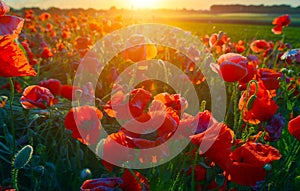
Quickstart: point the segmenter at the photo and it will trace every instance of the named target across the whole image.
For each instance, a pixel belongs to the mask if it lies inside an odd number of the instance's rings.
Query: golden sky
[[[90,7],[98,9],[107,9],[115,5],[118,8],[134,9],[141,8],[162,8],[179,9],[183,8],[192,9],[202,9],[200,10],[209,9],[210,5],[217,4],[257,4],[255,5],[264,4],[270,5],[275,4],[288,4],[294,6],[300,6],[300,0],[247,0],[4,0],[7,4],[15,8],[37,6],[35,7],[47,8],[53,6],[63,8],[90,8]]]

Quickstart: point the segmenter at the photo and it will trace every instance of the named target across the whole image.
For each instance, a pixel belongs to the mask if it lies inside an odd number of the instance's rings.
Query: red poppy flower
[[[256,40],[252,42],[251,41],[250,47],[253,52],[258,53],[264,52],[268,50],[269,48],[270,50],[270,46],[268,42],[264,40]]]
[[[237,44],[234,45],[235,49],[235,50],[237,53],[241,53],[245,51],[245,42],[241,40],[239,40]]]
[[[23,91],[21,85],[18,81],[14,81],[14,87],[15,91],[18,91],[16,92],[21,93]],[[10,90],[10,83],[8,83],[0,87],[0,89],[6,89]]]
[[[34,19],[34,14],[33,16],[34,12],[34,11],[30,9],[31,10],[25,10],[24,18],[29,19]]]
[[[45,109],[49,106],[51,106],[57,103],[58,101],[58,99],[53,96],[49,89],[36,85],[31,85],[33,86],[28,86],[24,91],[21,98],[20,97],[20,101],[23,107],[26,109],[38,108]]]
[[[228,179],[240,185],[247,186],[252,186],[256,185],[256,182],[265,180],[266,172],[264,168],[265,165],[281,158],[281,155],[279,151],[271,146],[253,142],[248,142],[236,149],[230,154],[230,158],[231,162],[230,168],[227,173],[229,174]]]
[[[300,141],[300,115],[297,116],[297,117],[289,121],[288,125],[288,129],[290,133],[291,134],[298,140]]]
[[[209,45],[209,40],[210,36],[206,34],[206,35],[203,36],[202,39],[203,44],[208,47]]]
[[[100,110],[99,111],[96,107],[88,106],[81,106],[77,107],[71,108],[65,118],[64,124],[67,129],[72,130],[72,137],[77,139],[83,143],[88,145],[91,144],[96,144],[98,140],[100,133],[101,124],[100,123],[100,119],[102,118],[102,114]]]
[[[182,136],[186,137],[194,134],[198,134],[203,132],[206,131],[209,126],[210,125],[217,122],[208,110],[204,110],[206,111],[200,112],[195,116],[193,116],[187,115],[185,112],[181,118],[178,130],[179,131],[181,132]]]
[[[222,32],[218,34],[216,33],[212,34],[210,38],[209,39],[209,43],[210,47],[219,46],[221,46],[225,44],[230,41],[230,40],[226,34]]]
[[[92,31],[97,31],[101,32],[102,30],[101,25],[100,25],[96,22],[93,22],[89,23],[89,26]]]
[[[119,187],[123,182],[122,178],[114,177],[116,178],[101,178],[88,180],[84,181],[80,188],[80,191],[99,191],[114,190],[114,189]]]
[[[111,98],[111,99],[106,105],[104,108],[105,111],[109,116],[114,117],[120,119],[130,119],[133,117],[135,118],[143,114],[148,104],[152,97],[152,94],[144,89],[138,88],[139,89],[134,89],[129,96],[129,100],[126,100],[126,95],[121,90],[116,92]],[[123,102],[127,102],[125,101],[129,102],[128,104]]]
[[[3,16],[8,12],[9,12],[10,9],[9,6],[8,6],[1,0],[0,1],[0,17]]]
[[[62,32],[62,37],[63,39],[67,39],[71,37],[71,33],[69,31],[65,30]]]
[[[240,80],[246,76],[247,74],[247,68],[245,66],[239,65],[229,61],[224,61],[220,66],[220,71],[223,78],[226,82],[234,82]]]
[[[135,148],[140,149],[138,154],[139,160],[142,163],[156,163],[162,159],[163,159],[168,156],[169,156],[169,147],[166,145],[162,145],[161,144],[165,142],[168,137],[158,137],[154,140],[149,140],[145,138],[129,137],[128,135],[128,137],[132,142],[135,146]],[[151,150],[151,148],[152,148],[161,145],[159,152],[158,150]],[[123,131],[126,135],[128,131],[125,130],[125,129],[120,130]]]
[[[230,162],[229,160],[229,156],[231,152],[232,145],[234,134],[234,132],[228,127],[224,124],[215,122],[217,123],[210,124],[212,125],[205,131],[199,134],[194,135],[189,138],[191,138],[191,142],[197,146],[200,146],[199,154],[206,157],[210,158],[213,161],[224,170],[228,170]]]
[[[246,87],[248,82],[252,80],[254,77],[257,71],[258,59],[256,56],[250,55],[248,56],[247,57],[248,62],[247,66],[247,70],[248,74],[245,77],[240,80],[239,79],[239,84]]]
[[[122,22],[118,21],[113,21],[105,19],[103,19],[103,28],[106,33],[110,33],[123,27],[123,26]]]
[[[241,54],[233,53],[228,53],[219,57],[218,62],[218,63],[220,66],[220,71],[221,75],[225,81],[229,82],[233,82],[241,80],[245,77],[246,77],[248,73],[248,68],[247,70],[248,65],[248,61],[246,57],[239,55]]]
[[[52,57],[53,57],[54,54],[52,52],[49,48],[50,47],[44,46],[46,47],[43,47],[41,55],[42,58],[45,59]]]
[[[276,34],[281,34],[283,29],[283,27],[285,27],[289,25],[291,21],[290,17],[287,13],[286,15],[283,15],[278,17],[273,20],[272,24],[275,25],[276,25],[272,30],[273,33]]]
[[[54,96],[56,96],[60,95],[61,91],[61,82],[59,80],[55,79],[50,79],[46,80],[40,81],[38,85],[49,89]]]
[[[143,175],[136,171],[135,173],[134,171],[134,175],[127,169],[125,169],[122,179],[123,179],[123,183],[121,186],[122,190],[135,191],[150,191],[150,187],[149,182],[146,177],[143,176]]]
[[[246,91],[243,93],[239,101],[239,109],[242,111],[243,115],[243,120],[252,124],[257,124],[263,121],[268,121],[276,112],[278,108],[278,106],[274,100],[272,98],[271,93],[267,90],[265,88],[262,84],[259,83],[258,87],[258,91],[254,100],[252,95],[254,94],[256,88],[255,84],[252,83],[250,86],[250,90],[248,94],[248,97],[246,97]],[[249,103],[249,100],[251,96],[252,98],[251,103]]]
[[[179,123],[179,118],[177,114],[170,108],[167,108],[163,111],[157,111],[146,113],[129,121],[122,126],[130,132],[127,133],[135,132],[139,132],[139,134],[145,134],[149,133],[156,132],[156,138],[161,137],[165,137],[169,135],[167,134],[173,133],[176,129]]]
[[[132,160],[134,155],[133,154],[131,150],[133,148],[135,148],[135,144],[121,131],[119,131],[119,132],[111,134],[104,140],[102,151],[103,156],[102,158],[107,160],[102,160],[102,164],[105,166],[108,171],[112,171],[114,165],[108,162],[117,162],[121,164],[127,161],[128,161]],[[120,145],[124,147],[120,150]]]
[[[77,37],[75,40],[74,45],[77,50],[84,50],[89,48],[92,44],[92,39],[89,37]]]
[[[177,115],[180,116],[180,115],[188,106],[187,100],[184,98],[179,95],[181,94],[174,94],[164,93],[160,93],[160,94],[155,95],[153,99],[161,102],[167,107],[169,107],[176,111]]]
[[[39,17],[40,22],[41,21],[45,21],[51,18],[51,14],[50,14],[46,12],[42,13]]]
[[[257,71],[259,81],[260,80],[261,80],[267,90],[271,90],[278,89],[280,87],[278,77],[280,77],[282,73],[276,72],[274,70],[266,68],[261,68]]]
[[[157,53],[157,50],[155,46],[147,44],[149,40],[147,40],[145,36],[139,34],[135,34],[135,35],[130,36],[128,40],[126,42],[126,49],[124,52],[124,56],[126,60],[130,60],[134,62],[138,62],[143,60],[147,60],[151,59],[155,57]]]
[[[78,87],[70,85],[62,85],[61,88],[61,96],[67,99],[72,100],[73,98],[73,92],[75,93],[78,89],[78,91],[82,91],[80,87]],[[75,99],[77,99],[76,97]]]

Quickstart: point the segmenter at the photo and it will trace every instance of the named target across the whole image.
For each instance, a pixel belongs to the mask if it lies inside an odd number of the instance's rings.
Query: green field
[[[168,24],[179,27],[185,30],[187,30],[200,37],[206,34],[218,33],[220,31],[224,32],[231,38],[232,42],[236,42],[239,40],[243,40],[247,42],[251,42],[252,40],[259,39],[264,39],[268,41],[272,41],[275,42],[282,39],[282,36],[274,35],[271,30],[272,26],[271,25],[267,26],[263,25],[251,25],[245,24],[211,23],[194,22],[174,21],[170,21],[166,23]],[[294,48],[300,47],[300,36],[299,38],[300,31],[300,27],[289,27],[284,29],[284,41],[292,44]]]
[[[130,18],[134,18],[139,22],[160,23],[175,26],[191,32],[195,35],[201,37],[207,34],[209,35],[223,31],[230,37],[232,42],[236,42],[239,40],[244,40],[247,42],[257,39],[263,39],[275,42],[282,39],[284,36],[284,42],[291,43],[294,49],[300,47],[300,14],[290,15],[292,24],[283,30],[283,35],[274,35],[271,30],[273,27],[272,23],[273,19],[280,15],[276,14],[261,14],[243,13],[221,14],[209,14],[189,13],[178,12],[177,14],[173,12],[158,12],[160,11],[151,12],[151,11],[143,13],[137,11],[135,12],[131,12],[123,15],[125,19]]]

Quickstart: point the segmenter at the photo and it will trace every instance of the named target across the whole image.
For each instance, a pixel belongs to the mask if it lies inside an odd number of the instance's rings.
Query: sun
[[[133,8],[137,9],[146,8],[157,8],[157,6],[158,0],[131,0],[131,4]]]

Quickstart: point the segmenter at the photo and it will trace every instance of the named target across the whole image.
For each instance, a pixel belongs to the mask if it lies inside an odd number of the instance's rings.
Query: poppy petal
[[[7,40],[7,37],[3,37],[5,38],[0,39],[0,56],[1,54],[0,61],[1,65],[0,76],[4,77],[25,76],[34,76],[37,74],[36,73],[29,63],[26,57],[23,52],[19,47],[16,42],[11,41]]]
[[[292,134],[299,142],[300,140],[300,115],[297,116],[297,117],[289,121],[288,125],[288,129],[291,135]]]
[[[248,73],[246,68],[238,64],[236,64],[232,62],[228,61],[224,61],[220,66],[220,67],[221,74],[223,78],[226,82],[233,82],[238,81],[245,77]]]
[[[0,18],[0,39],[1,37],[1,36],[5,36],[9,35],[13,41],[18,35],[19,35],[22,29],[24,21],[25,20],[19,17],[13,16],[3,16],[1,17]]]
[[[9,6],[8,6],[2,1],[0,1],[0,16],[4,16],[7,12],[9,12],[10,9]]]

